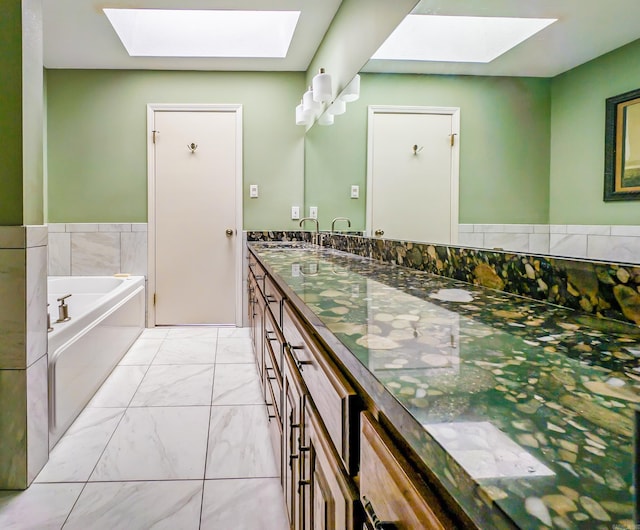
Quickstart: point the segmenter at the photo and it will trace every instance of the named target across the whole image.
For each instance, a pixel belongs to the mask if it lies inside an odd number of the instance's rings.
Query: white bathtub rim
[[[136,288],[133,286],[137,283],[144,288],[145,284],[145,276],[132,276],[121,279],[125,280],[114,289],[105,293],[81,293],[84,294],[95,294],[97,297],[80,316],[70,315],[71,319],[66,322],[52,322],[53,331],[48,334],[48,344],[50,345],[52,340],[55,340],[59,334],[64,333],[71,327],[76,328],[83,322],[83,327],[90,323],[91,320],[99,315],[98,309],[106,304],[106,302],[116,297],[123,291]],[[104,277],[82,277],[78,276],[77,278],[106,278]],[[53,352],[50,347],[48,348],[50,359]],[[57,295],[63,293],[47,293],[48,297],[53,294]],[[67,278],[65,277],[57,277],[53,276],[49,278]],[[58,346],[54,349],[57,351],[62,346]]]
[[[105,312],[101,313],[96,319],[94,316],[94,312],[102,306],[100,305],[93,306],[92,310],[75,319],[75,326],[81,326],[81,329],[66,341],[61,344],[53,351],[49,351],[49,367],[54,366],[57,358],[60,354],[60,352],[68,347],[85,335],[101,322],[120,308],[141,291],[144,291],[144,285],[137,287],[125,297],[119,301]],[[87,320],[89,325],[82,325]],[[64,329],[59,331],[65,331]]]

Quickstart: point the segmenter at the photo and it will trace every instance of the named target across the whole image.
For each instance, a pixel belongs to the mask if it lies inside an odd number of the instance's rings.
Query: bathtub
[[[81,411],[143,330],[145,318],[145,281],[143,276],[108,277],[72,276],[70,277],[48,277],[48,302],[53,330],[48,334],[49,420],[49,446],[53,447]],[[66,299],[70,321],[57,323],[59,312],[57,299],[68,294],[73,295]]]

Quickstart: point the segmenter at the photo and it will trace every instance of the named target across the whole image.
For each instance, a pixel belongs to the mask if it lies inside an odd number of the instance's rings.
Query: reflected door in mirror
[[[378,236],[384,234],[384,238],[441,243],[454,243],[457,236],[457,182],[453,185],[452,143],[455,138],[452,114],[402,111],[394,112],[369,112],[369,195],[370,209],[368,233]]]

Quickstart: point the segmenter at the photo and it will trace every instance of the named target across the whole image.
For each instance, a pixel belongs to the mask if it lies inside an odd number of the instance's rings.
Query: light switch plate
[[[292,206],[291,209],[291,218],[292,220],[296,220],[300,219],[300,208],[297,206]]]
[[[256,198],[259,196],[258,191],[258,185],[250,185],[250,198]]]
[[[314,219],[317,219],[318,217],[318,208],[315,206],[310,206],[309,209],[309,216]]]
[[[356,199],[359,198],[359,186],[357,185],[352,185],[351,188],[351,192],[350,196],[352,199]]]

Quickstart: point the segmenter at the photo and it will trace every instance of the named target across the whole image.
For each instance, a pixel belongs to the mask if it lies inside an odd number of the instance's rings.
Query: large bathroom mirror
[[[640,224],[636,202],[604,202],[605,102],[608,98],[640,87],[640,71],[635,67],[640,51],[640,30],[634,22],[640,14],[640,3],[634,0],[620,0],[604,5],[600,1],[543,0],[534,4],[493,0],[489,2],[422,0],[412,13],[558,19],[489,63],[371,59],[361,70],[360,99],[348,104],[345,114],[335,116],[333,126],[313,125],[305,138],[305,207],[317,206],[321,229],[329,230],[334,217],[349,217],[352,230],[374,232],[367,224],[367,155],[369,106],[456,107],[460,112],[459,159],[459,243],[467,246],[506,247],[498,240],[470,233],[485,224],[490,232],[500,226],[524,225],[527,247],[517,244],[510,249],[551,254],[549,226],[585,227]],[[397,215],[411,217],[416,202],[395,198]],[[429,196],[423,198],[423,208],[431,208]],[[414,155],[410,151],[419,141],[407,146],[407,156]],[[433,242],[426,229],[423,241]],[[558,255],[571,255],[558,248]],[[347,226],[336,224],[336,231]]]

